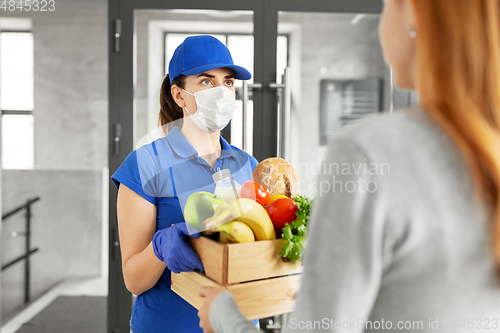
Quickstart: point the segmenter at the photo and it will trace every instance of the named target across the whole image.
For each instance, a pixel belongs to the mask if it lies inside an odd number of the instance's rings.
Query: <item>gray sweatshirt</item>
[[[500,332],[500,286],[492,250],[489,210],[483,204],[474,200],[472,176],[464,159],[452,140],[433,122],[425,110],[418,106],[390,114],[371,116],[347,128],[331,141],[318,178],[318,195],[313,206],[305,254],[303,279],[294,312],[289,316],[285,332],[382,332],[390,330],[412,332]],[[215,299],[210,310],[210,322],[217,333],[255,332],[256,328],[242,316],[229,292],[224,292]]]

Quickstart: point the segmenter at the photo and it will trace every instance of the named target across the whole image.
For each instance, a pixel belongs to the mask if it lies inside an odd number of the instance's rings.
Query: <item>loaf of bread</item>
[[[297,172],[291,164],[282,158],[268,158],[259,163],[253,171],[253,180],[261,185],[266,187],[269,191],[270,195],[282,194],[288,197],[294,197],[300,194],[300,180]]]

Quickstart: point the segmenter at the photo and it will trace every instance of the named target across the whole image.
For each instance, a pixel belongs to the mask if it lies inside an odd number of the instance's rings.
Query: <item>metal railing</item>
[[[7,221],[5,220],[19,212],[26,210],[26,220],[25,232],[13,232],[12,237],[22,236],[26,236],[25,249],[25,253],[18,257],[5,264],[1,266],[1,271],[5,271],[4,270],[23,260],[25,260],[24,271],[24,303],[28,303],[30,299],[30,256],[39,250],[38,248],[31,249],[31,205],[40,200],[41,199],[39,196],[31,199],[28,199],[26,203],[2,215],[2,223]]]

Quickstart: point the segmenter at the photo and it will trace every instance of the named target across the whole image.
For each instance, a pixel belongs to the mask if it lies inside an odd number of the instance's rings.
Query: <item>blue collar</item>
[[[220,135],[221,148],[222,152],[221,153],[220,159],[225,158],[229,158],[236,159],[236,158],[233,147],[221,136]]]
[[[194,147],[190,144],[180,131],[178,127],[174,127],[166,137],[166,138],[172,149],[176,154],[183,158],[188,158],[195,155],[198,155],[198,153]],[[233,148],[222,136],[220,136],[221,148],[222,150],[220,158],[231,158],[235,159],[236,157],[234,153]]]

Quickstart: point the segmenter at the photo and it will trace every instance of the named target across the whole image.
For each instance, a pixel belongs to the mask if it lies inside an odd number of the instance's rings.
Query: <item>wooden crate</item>
[[[250,320],[270,317],[276,315],[292,312],[294,307],[296,294],[300,286],[301,274],[292,275],[229,285],[223,286],[218,284],[204,275],[198,272],[184,272],[177,274],[172,273],[171,279],[172,283],[171,289],[198,310],[204,304],[204,298],[198,297],[198,292],[202,286],[208,286],[217,287],[229,290],[233,295],[238,306],[242,313]]]
[[[279,254],[282,243],[281,239],[238,244],[222,244],[203,236],[199,238],[188,239],[188,241],[200,258],[204,266],[206,275],[196,272],[185,272],[178,274],[172,273],[172,290],[196,308],[199,309],[204,302],[203,298],[198,297],[198,291],[203,286],[212,286],[227,289],[232,293],[241,311],[249,320],[269,317],[280,314],[291,312],[294,306],[294,299],[300,285],[301,274],[303,267],[299,261],[293,263],[283,260]]]
[[[295,263],[285,262],[279,254],[282,244],[282,239],[251,242],[252,243],[232,244],[222,244],[203,236],[198,238],[190,238],[188,241],[200,258],[204,266],[206,276],[207,276],[221,285],[225,285],[248,281],[258,280],[266,278],[275,277],[291,274],[301,273],[303,269],[300,261],[296,261]]]

